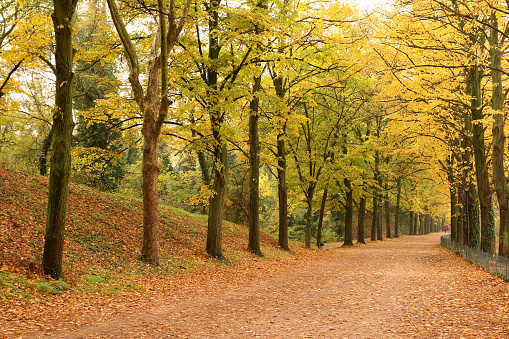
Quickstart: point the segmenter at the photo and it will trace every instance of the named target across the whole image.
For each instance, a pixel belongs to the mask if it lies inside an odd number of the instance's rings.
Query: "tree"
[[[55,34],[55,57],[56,83],[55,106],[53,113],[53,142],[50,167],[46,229],[42,266],[45,274],[50,275],[55,279],[63,278],[62,258],[63,252],[65,223],[68,192],[68,185],[71,167],[71,141],[74,124],[72,114],[73,54],[71,24],[78,0],[54,0],[54,12],[52,16]]]
[[[158,175],[159,171],[158,158],[158,143],[163,123],[167,117],[170,104],[168,93],[168,52],[172,50],[183,28],[192,2],[187,0],[179,18],[176,13],[176,0],[170,0],[168,5],[164,0],[157,0],[157,31],[153,35],[153,41],[149,59],[148,69],[149,73],[146,87],[144,91],[140,74],[142,70],[136,49],[132,42],[132,38],[128,32],[115,0],[107,0],[108,5],[112,19],[122,44],[129,69],[129,81],[131,85],[132,94],[143,116],[143,124],[142,131],[144,139],[143,154],[143,234],[142,257],[144,261],[153,265],[159,265],[160,261],[159,246],[159,219],[158,196]]]

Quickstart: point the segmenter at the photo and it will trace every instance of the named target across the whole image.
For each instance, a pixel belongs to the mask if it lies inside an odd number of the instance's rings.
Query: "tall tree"
[[[53,143],[50,164],[47,217],[44,249],[42,265],[44,272],[56,279],[63,278],[62,256],[63,252],[65,223],[68,193],[68,187],[71,165],[71,139],[74,126],[72,112],[73,59],[72,30],[71,25],[78,0],[53,0],[54,11],[52,16],[55,34],[55,55],[56,83],[55,106],[53,114]]]
[[[164,0],[157,0],[157,31],[153,35],[153,41],[148,64],[148,79],[145,91],[143,87],[143,81],[140,73],[142,69],[132,37],[128,32],[115,0],[107,0],[108,5],[112,19],[122,44],[129,68],[129,81],[131,85],[132,94],[143,116],[143,126],[142,131],[144,139],[142,172],[143,176],[143,234],[142,257],[144,261],[153,265],[159,265],[160,261],[159,246],[159,218],[158,195],[158,175],[159,171],[158,158],[158,144],[162,126],[167,116],[170,103],[168,95],[168,51],[172,50],[184,26],[191,4],[191,0],[187,0],[179,17],[176,12],[176,0],[170,0],[168,5]]]

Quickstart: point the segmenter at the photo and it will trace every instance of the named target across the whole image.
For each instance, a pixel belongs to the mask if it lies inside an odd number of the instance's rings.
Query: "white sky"
[[[374,7],[375,6],[379,4],[389,4],[394,2],[391,0],[349,0],[349,1],[358,3],[361,10],[365,10],[369,11],[373,9]]]

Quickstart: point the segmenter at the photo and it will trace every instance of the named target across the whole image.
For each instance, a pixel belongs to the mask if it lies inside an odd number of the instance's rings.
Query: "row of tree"
[[[403,218],[409,234],[423,234],[443,229],[449,223],[444,217],[449,210],[453,240],[468,239],[474,247],[479,233],[483,249],[493,250],[495,228],[488,158],[495,167],[495,141],[492,156],[488,147],[491,136],[483,127],[498,117],[487,95],[499,88],[483,72],[497,74],[503,67],[481,64],[503,49],[504,40],[492,44],[486,56],[483,35],[496,33],[493,19],[479,19],[490,7],[472,2],[402,1],[391,12],[360,14],[346,2],[242,1],[234,6],[220,1],[53,1],[0,1],[5,8],[2,24],[1,58],[3,79],[0,147],[8,151],[2,159],[26,159],[45,174],[47,154],[51,152],[49,198],[43,266],[45,273],[62,278],[62,255],[68,178],[107,190],[118,190],[142,196],[144,210],[142,256],[145,262],[159,265],[159,197],[193,210],[208,213],[207,252],[214,257],[222,257],[222,224],[224,218],[249,224],[248,249],[261,256],[260,228],[279,234],[279,245],[286,250],[298,219],[303,218],[302,239],[307,247],[322,241],[322,233],[340,219],[345,246],[364,241],[367,228],[372,240],[383,239],[383,219],[386,237],[399,236]],[[55,81],[56,94],[54,101],[46,88]],[[469,209],[461,193],[468,186]],[[505,242],[501,225],[501,254]],[[461,227],[468,215],[470,228]],[[501,221],[504,206],[499,201]],[[40,151],[35,158],[31,149]],[[355,209],[357,234],[354,230]]]

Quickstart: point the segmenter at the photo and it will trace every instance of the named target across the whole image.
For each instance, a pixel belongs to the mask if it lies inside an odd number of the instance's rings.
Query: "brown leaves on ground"
[[[277,248],[277,240],[262,234],[262,248],[265,258],[256,257],[247,251],[247,228],[226,222],[224,226],[223,249],[226,261],[217,261],[204,253],[206,234],[206,217],[193,215],[167,207],[161,207],[161,267],[154,268],[141,262],[139,258],[142,235],[142,205],[141,201],[98,192],[83,186],[70,184],[64,252],[64,282],[53,281],[42,276],[39,266],[42,258],[47,201],[47,178],[8,170],[0,166],[0,328],[10,334],[21,333],[50,332],[57,328],[62,331],[61,322],[68,322],[64,327],[72,328],[143,305],[147,306],[155,304],[163,293],[170,299],[178,300],[201,290],[220,289],[236,280],[248,280],[261,273],[276,272],[286,266],[295,267],[297,262],[316,251],[305,251],[299,246],[293,245],[291,254]]]
[[[202,251],[205,240],[205,219],[162,207],[161,245],[162,267],[154,268],[141,263],[138,258],[141,235],[141,202],[134,200],[126,201],[72,184],[64,262],[67,286],[40,276],[37,266],[42,254],[46,179],[7,171],[0,167],[0,337],[50,336],[75,338],[98,337],[181,337],[185,338],[232,337],[417,338],[507,338],[509,331],[509,285],[439,246],[439,234],[392,239],[344,248],[327,244],[325,251],[306,250],[294,245],[291,253],[278,250],[274,239],[264,235],[262,249],[266,257],[259,258],[246,251],[247,229],[230,223],[225,224],[224,250],[227,260],[223,262],[207,257]]]

